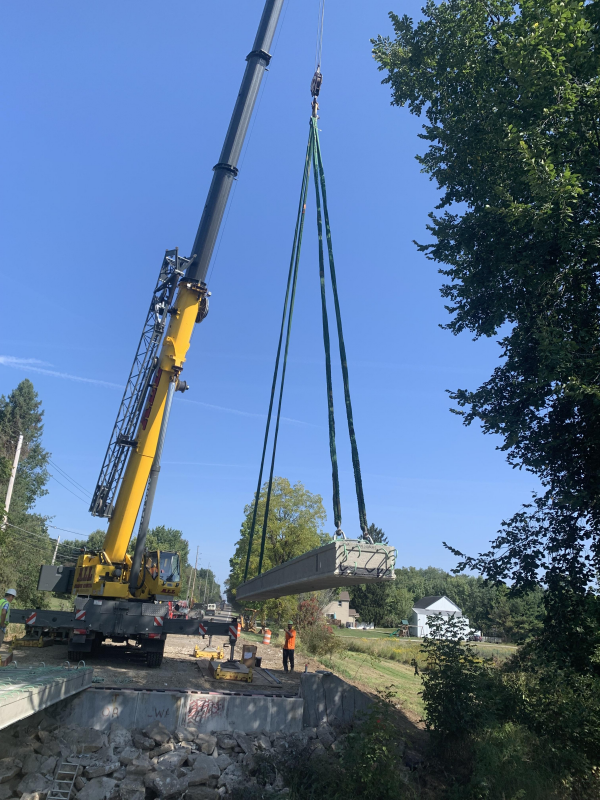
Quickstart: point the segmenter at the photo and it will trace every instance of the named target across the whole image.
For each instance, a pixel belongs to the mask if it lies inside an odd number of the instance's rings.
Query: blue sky
[[[176,246],[189,253],[262,7],[262,0],[87,2],[56,0],[51,3],[4,3],[1,8],[2,178],[0,224],[3,247],[3,321],[0,348],[0,393],[6,394],[26,375],[33,381],[45,407],[45,444],[60,467],[91,492],[95,484],[164,250]],[[419,254],[411,240],[427,241],[426,219],[439,194],[414,160],[421,121],[394,107],[372,59],[370,37],[391,33],[388,10],[419,16],[419,3],[388,0],[326,0],[320,127],[356,424],[369,520],[382,527],[399,551],[399,565],[452,567],[456,559],[442,547],[443,539],[471,553],[485,547],[503,519],[528,500],[536,479],[509,468],[494,439],[450,413],[446,389],[476,387],[491,373],[499,354],[497,343],[453,336],[438,326],[446,321],[436,266]],[[246,505],[251,500],[256,481],[309,120],[318,0],[289,0],[209,278],[211,312],[194,336],[183,376],[193,388],[175,400],[152,523],[179,527],[223,582]],[[276,472],[323,496],[332,531],[330,470],[313,195],[311,191],[293,332]],[[84,533],[99,527],[84,503],[53,480],[38,506],[57,526]],[[344,528],[349,536],[359,533],[339,371],[335,371]]]

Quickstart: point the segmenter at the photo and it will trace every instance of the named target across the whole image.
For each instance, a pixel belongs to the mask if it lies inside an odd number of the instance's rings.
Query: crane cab
[[[138,584],[138,588],[133,598],[129,589],[129,580],[132,563],[130,556],[126,555],[124,563],[113,564],[103,551],[96,553],[86,553],[80,556],[75,572],[73,587],[74,594],[109,598],[148,600],[152,598],[166,600],[173,599],[179,595],[181,583],[180,557],[176,551],[146,551],[143,558]]]
[[[178,553],[170,551],[148,551],[144,554],[141,581],[141,589],[147,587],[148,594],[158,597],[162,596],[166,599],[171,599],[179,595],[181,581],[180,558]]]

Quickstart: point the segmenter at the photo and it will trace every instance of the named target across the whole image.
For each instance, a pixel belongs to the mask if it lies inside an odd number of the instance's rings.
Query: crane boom
[[[261,18],[252,49],[246,58],[247,64],[219,160],[213,169],[214,173],[195,240],[185,278],[179,281],[176,297],[169,311],[171,318],[162,346],[154,379],[149,389],[135,439],[130,439],[123,445],[131,447],[116,499],[103,507],[110,510],[110,521],[104,545],[105,555],[111,563],[125,563],[128,546],[144,495],[156,449],[169,383],[178,380],[185,360],[195,322],[201,320],[200,305],[206,298],[208,293],[204,283],[233,182],[238,173],[238,163],[264,73],[271,60],[269,52],[283,5],[284,0],[267,0]]]

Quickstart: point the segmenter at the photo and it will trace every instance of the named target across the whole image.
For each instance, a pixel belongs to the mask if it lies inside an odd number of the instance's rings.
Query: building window
[[[342,607],[342,601],[338,601],[338,606],[341,607]]]

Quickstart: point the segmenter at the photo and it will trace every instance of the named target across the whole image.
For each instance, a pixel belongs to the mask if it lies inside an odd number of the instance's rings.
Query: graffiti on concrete
[[[200,723],[212,717],[219,716],[224,712],[224,703],[222,700],[218,701],[207,699],[190,699],[188,710],[188,722]]]

